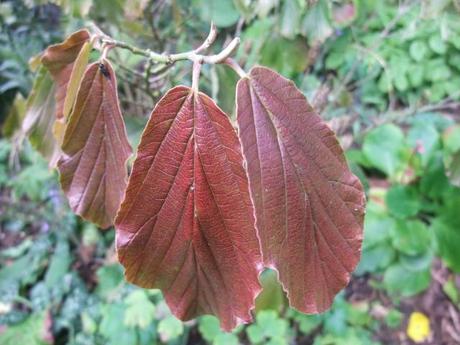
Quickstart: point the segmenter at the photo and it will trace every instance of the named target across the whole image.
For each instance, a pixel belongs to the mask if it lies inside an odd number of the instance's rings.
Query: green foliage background
[[[0,142],[0,344],[133,344],[290,344],[341,345],[394,344],[381,334],[391,334],[406,340],[405,327],[409,313],[418,306],[407,302],[424,295],[435,284],[439,284],[444,298],[458,313],[459,291],[456,283],[460,267],[460,130],[458,123],[460,92],[460,18],[458,2],[446,0],[406,1],[357,0],[315,1],[289,0],[172,0],[168,1],[82,0],[17,0],[0,3],[0,121],[4,138]],[[184,324],[173,317],[159,292],[140,289],[124,282],[122,268],[116,261],[113,230],[102,232],[71,213],[57,183],[57,176],[27,141],[19,148],[12,136],[24,113],[25,99],[32,88],[33,75],[28,62],[45,47],[80,27],[95,23],[114,38],[157,51],[185,51],[197,46],[206,35],[211,19],[218,26],[220,34],[216,50],[236,34],[243,40],[235,57],[246,70],[258,63],[271,67],[293,80],[337,132],[345,148],[350,165],[366,187],[368,201],[362,259],[350,287],[338,296],[331,310],[320,316],[306,316],[290,309],[272,271],[265,272],[261,278],[265,289],[257,301],[255,322],[228,333],[221,332],[216,319],[208,315]],[[153,105],[168,87],[181,83],[190,84],[190,64],[184,61],[156,74],[139,57],[115,49],[111,54],[120,83],[120,97],[131,141],[136,143]],[[201,89],[214,97],[225,111],[233,116],[236,74],[221,66],[204,66]],[[373,293],[358,300],[353,296],[361,291],[353,287],[363,281]],[[442,266],[443,278],[440,282],[433,274]]]

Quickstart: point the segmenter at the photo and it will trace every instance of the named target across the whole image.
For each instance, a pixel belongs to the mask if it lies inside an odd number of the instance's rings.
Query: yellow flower
[[[410,316],[407,329],[407,334],[411,340],[417,343],[420,343],[424,341],[429,337],[430,333],[430,323],[429,319],[425,314],[418,312],[413,312]]]

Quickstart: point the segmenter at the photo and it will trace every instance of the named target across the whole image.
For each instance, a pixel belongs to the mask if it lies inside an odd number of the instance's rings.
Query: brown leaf
[[[336,293],[345,287],[360,258],[365,197],[359,179],[349,171],[341,148],[334,134],[314,111],[294,84],[268,68],[256,67],[251,70],[248,77],[241,79],[237,86],[237,117],[239,133],[248,170],[251,194],[256,210],[256,224],[261,242],[265,266],[278,270],[280,280],[288,294],[291,306],[305,313],[317,313],[326,310],[331,304]]]
[[[85,28],[72,34],[62,43],[50,46],[45,50],[41,59],[42,63],[50,72],[57,86],[56,91],[56,117],[59,119],[64,116],[63,111],[67,88],[72,72],[75,60],[76,60],[83,46],[91,38],[89,33]]]
[[[229,330],[241,322],[251,321],[250,311],[254,306],[254,298],[260,290],[258,279],[260,260],[259,246],[254,227],[254,216],[238,138],[228,118],[209,97],[201,93],[195,94],[189,87],[179,86],[170,90],[157,104],[143,133],[125,197],[116,220],[116,238],[119,260],[125,266],[127,279],[131,282],[146,288],[161,288],[173,314],[182,320],[187,320],[203,314],[213,314],[219,318],[224,329]]]
[[[107,228],[112,224],[124,193],[127,177],[126,159],[131,155],[131,148],[128,142],[124,124],[119,107],[116,77],[109,62],[105,60],[100,63],[96,62],[88,66],[83,77],[77,96],[74,108],[70,116],[64,135],[62,147],[63,155],[58,164],[60,175],[61,184],[73,211],[84,218],[93,222],[103,228]]]

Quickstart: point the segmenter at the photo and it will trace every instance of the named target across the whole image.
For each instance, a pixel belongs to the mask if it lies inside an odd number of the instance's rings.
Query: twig
[[[210,31],[207,38],[206,39],[199,47],[195,49],[195,53],[197,53],[197,54],[205,51],[214,43],[217,36],[217,31],[216,27],[212,21]]]
[[[247,74],[242,68],[235,60],[231,58],[227,58],[222,62],[232,68],[241,78],[243,78],[247,77]]]
[[[194,61],[193,67],[192,78],[192,90],[193,90],[195,94],[197,94],[199,90],[199,78],[201,70],[202,64],[202,62],[197,60],[198,61]]]
[[[220,53],[213,55],[201,55],[200,53],[208,48],[215,41],[216,35],[216,28],[212,23],[210,32],[207,38],[197,49],[190,51],[181,53],[171,54],[160,53],[154,52],[149,49],[141,49],[139,48],[124,42],[115,40],[107,35],[101,34],[100,29],[97,35],[98,35],[101,43],[115,47],[128,50],[134,54],[143,56],[155,62],[160,63],[171,64],[177,61],[188,60],[194,62],[198,61],[203,64],[216,64],[221,63],[233,53],[239,45],[240,41],[239,37],[235,37]]]

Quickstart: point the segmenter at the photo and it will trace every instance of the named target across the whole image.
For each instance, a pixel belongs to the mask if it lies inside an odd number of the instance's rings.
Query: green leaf
[[[46,257],[48,256],[49,242],[44,238],[37,239],[36,237],[33,245],[26,254],[13,261],[9,265],[5,265],[0,270],[0,289],[5,288],[9,285],[17,285],[26,286],[24,285],[35,283],[38,277],[42,274],[44,269],[46,266]]]
[[[296,311],[295,320],[297,321],[299,325],[299,329],[303,334],[308,335],[321,325],[323,321],[323,317],[319,315],[308,315],[297,312]]]
[[[386,198],[386,203],[388,207],[390,213],[396,217],[401,218],[405,218],[414,216],[420,211],[421,207],[420,198],[415,188],[411,186],[396,185],[390,188],[387,193]]]
[[[287,77],[293,78],[307,67],[308,62],[305,57],[308,51],[308,48],[305,41],[300,39],[294,40],[288,40],[281,38],[274,38],[266,43],[261,52],[261,63],[264,65],[275,69],[282,74]]]
[[[443,83],[444,89],[447,95],[453,99],[456,100],[460,99],[460,77],[454,75],[453,77]]]
[[[98,280],[98,285],[96,289],[97,294],[102,297],[108,296],[112,292],[122,283],[123,279],[123,270],[121,264],[115,263],[117,264],[111,264],[103,266],[98,269],[96,273]]]
[[[416,62],[420,62],[421,61],[426,57],[428,53],[428,49],[427,45],[424,41],[420,40],[415,40],[417,41],[412,42],[409,49],[410,55]]]
[[[146,329],[154,319],[155,306],[149,299],[145,291],[143,290],[135,290],[125,299],[126,307],[124,318],[124,324],[129,327],[138,327],[142,329]]]
[[[368,302],[359,302],[361,303],[346,304],[347,308],[347,320],[350,325],[358,327],[363,327],[370,326],[372,322],[372,317],[370,314],[370,307]]]
[[[92,49],[92,45],[89,41],[84,43],[73,65],[72,71],[67,86],[63,107],[63,115],[66,120],[69,116],[76,100],[77,92],[84,74],[86,68],[88,63],[90,54]]]
[[[278,5],[278,0],[266,0],[264,1],[259,1],[256,3],[254,12],[257,13],[257,16],[262,19],[266,18],[269,14],[272,9],[277,7]]]
[[[418,220],[411,221],[407,220],[402,221],[398,221],[397,226],[393,228],[392,234],[393,244],[396,249],[407,255],[415,256],[429,251],[432,240],[432,234],[426,225],[422,222]]]
[[[421,178],[420,183],[420,191],[427,196],[435,200],[439,200],[452,188],[449,182],[445,173],[444,166],[442,158],[442,154],[438,152],[431,160],[424,172]]]
[[[379,244],[369,248],[363,249],[362,258],[356,270],[356,274],[359,275],[363,274],[367,272],[375,272],[381,269],[385,269],[387,267],[395,260],[396,256],[396,252],[392,246],[391,241],[386,241]]]
[[[460,125],[456,125],[452,126],[446,130],[443,136],[443,143],[445,148],[448,153],[454,153],[460,150]]]
[[[364,224],[364,236],[363,249],[368,248],[385,241],[389,238],[390,232],[392,228],[396,225],[395,220],[387,215],[384,209],[379,206],[375,201],[370,200],[367,206],[367,210],[365,219]]]
[[[265,340],[274,340],[277,344],[279,339],[285,339],[287,335],[288,325],[287,321],[279,318],[276,312],[271,310],[264,310],[259,312],[256,316],[256,324],[252,325],[247,328],[247,333],[249,338],[253,344],[264,343],[269,343]]]
[[[50,264],[46,273],[45,278],[45,283],[49,289],[62,283],[62,280],[69,269],[71,262],[71,258],[68,241],[64,240],[60,240],[57,244],[55,251],[51,259]]]
[[[426,94],[427,97],[430,102],[439,102],[445,97],[446,93],[443,83],[438,82],[438,83],[433,84],[430,89],[425,90]]]
[[[308,38],[310,44],[313,45],[318,44],[323,42],[329,37],[333,34],[334,30],[331,21],[330,7],[327,0],[319,0],[318,2],[309,8],[302,22],[302,29],[301,27],[302,34]]]
[[[415,149],[417,153],[421,156],[422,160],[422,165],[426,166],[433,155],[440,147],[440,137],[439,133],[435,127],[432,123],[426,122],[418,121],[411,127],[407,135],[407,140],[410,146]]]
[[[458,273],[460,272],[460,229],[458,221],[452,222],[440,218],[436,218],[432,223],[432,227],[437,239],[438,247],[438,253],[449,268]]]
[[[88,246],[88,247],[97,245],[101,240],[101,236],[97,226],[91,223],[86,223],[83,225],[82,234],[82,243],[84,246]],[[102,266],[105,267],[107,266]]]
[[[348,328],[347,321],[347,307],[346,302],[342,299],[338,299],[338,304],[336,300],[334,304],[334,308],[325,315],[324,325],[324,329],[326,333],[330,333],[334,335],[343,335]]]
[[[0,252],[0,257],[8,258],[12,259],[16,259],[22,256],[29,250],[33,243],[31,239],[27,238],[21,242],[16,246],[12,246],[2,250],[1,254]]]
[[[219,105],[226,114],[232,115],[234,110],[235,99],[235,95],[234,91],[238,80],[238,76],[235,72],[230,69],[220,65],[215,65],[215,70],[218,80],[218,87],[217,100]]]
[[[219,321],[216,317],[209,315],[204,315],[206,316],[202,316],[199,320],[199,324],[198,328],[203,338],[209,342],[213,342],[217,335],[221,334],[222,332],[220,328]]]
[[[393,90],[393,80],[391,76],[387,73],[383,72],[381,75],[378,82],[378,87],[381,92],[386,93],[387,93]]]
[[[415,271],[409,270],[400,264],[395,264],[386,270],[383,281],[385,287],[390,294],[399,294],[404,297],[409,297],[417,294],[428,288],[431,280],[431,273],[430,269],[427,269],[419,271]]]
[[[289,39],[293,39],[299,33],[300,29],[301,16],[302,16],[305,4],[296,0],[284,0],[283,4],[281,16],[280,29],[281,35]]]
[[[239,13],[235,7],[233,1],[224,1],[202,0],[193,0],[194,7],[199,8],[200,14],[203,21],[208,22],[213,22],[216,26],[221,27],[227,27],[231,26],[237,22],[239,18]]]
[[[7,329],[0,334],[0,344],[5,345],[45,345],[54,343],[52,338],[51,340],[46,329],[45,318],[45,313],[41,314],[33,314],[24,321],[18,324],[5,328]]]
[[[393,81],[396,88],[398,90],[403,92],[408,90],[409,86],[409,84],[408,79],[404,73],[395,73],[393,76]]]
[[[447,45],[443,39],[442,38],[440,33],[434,33],[429,39],[429,46],[433,52],[438,53],[436,54],[442,55],[446,53],[447,49]]]
[[[386,124],[371,131],[364,139],[363,150],[367,160],[375,167],[385,173],[391,178],[394,178],[396,174],[404,168],[407,162],[407,147],[402,130],[398,127],[392,124]]]
[[[164,342],[168,342],[172,340],[177,338],[182,335],[184,331],[184,327],[182,322],[174,317],[175,316],[170,315],[164,319],[159,322],[158,328],[158,332],[162,341]]]
[[[412,87],[417,88],[423,85],[424,79],[424,70],[423,65],[419,64],[414,64],[410,66],[409,65],[408,74],[408,78]]]
[[[450,183],[458,187],[460,187],[460,151],[459,151],[445,158],[446,172],[447,175],[449,179]]]
[[[12,188],[15,198],[18,199],[25,197],[29,198],[30,200],[38,202],[45,199],[49,190],[48,183],[53,179],[53,175],[44,161],[37,154],[35,164],[27,166],[18,174],[8,181],[8,186]]]
[[[26,109],[26,101],[21,94],[22,93],[17,93],[13,103],[9,109],[8,114],[4,123],[2,127],[2,132],[4,137],[9,138],[21,127],[21,124],[25,115]]]
[[[385,322],[387,325],[389,327],[394,329],[399,327],[401,324],[404,318],[404,314],[395,309],[391,309],[385,317]]]
[[[93,318],[87,312],[83,312],[81,315],[82,328],[85,333],[92,334],[96,333],[97,329],[97,324]]]
[[[263,331],[259,325],[254,324],[247,327],[247,334],[251,344],[258,344],[263,342],[265,338],[264,339],[264,335]]]
[[[430,244],[426,251],[414,256],[404,254],[400,253],[399,257],[399,261],[401,265],[402,265],[409,270],[414,271],[419,271],[427,269],[430,269],[434,258],[434,253],[432,249]],[[430,231],[430,237],[432,237],[431,234],[431,228]]]
[[[279,318],[276,312],[272,311],[261,311],[256,317],[257,323],[263,330],[265,336],[270,338],[271,337],[282,337],[286,335],[288,327],[287,321]]]
[[[456,306],[460,303],[460,295],[459,290],[456,285],[455,280],[451,276],[443,285],[442,287],[443,291]]]
[[[449,65],[458,70],[460,70],[460,54],[458,53],[454,54],[453,54],[449,56],[448,57],[448,61]],[[460,42],[460,37],[456,36],[459,38],[459,44]]]
[[[235,334],[227,333],[221,333],[217,335],[212,344],[215,345],[239,345],[239,341],[237,336]]]
[[[343,53],[334,51],[327,56],[325,63],[325,67],[328,69],[335,70],[339,68],[345,61],[345,57]]]
[[[29,137],[30,142],[35,149],[41,153],[44,158],[48,161],[50,166],[54,167],[60,154],[59,148],[53,133],[53,126],[55,122],[55,110],[56,106],[55,95],[55,84],[52,79],[50,73],[42,66],[38,71],[32,90],[27,101],[27,110],[22,125],[22,132]]]
[[[437,82],[447,80],[451,77],[452,73],[451,70],[447,64],[442,60],[437,59],[431,61],[427,64],[426,71],[426,75],[427,79],[433,82]]]
[[[245,66],[251,66],[255,64],[260,62],[261,56],[261,52],[269,38],[272,38],[271,33],[271,29],[275,24],[273,17],[267,17],[267,18],[260,20],[255,21],[245,29],[242,33],[242,40],[245,44],[240,46],[238,50],[236,58],[239,59],[244,59],[246,62]]]
[[[256,312],[263,310],[268,310],[270,309],[275,311],[280,312],[284,305],[285,299],[281,284],[278,282],[277,275],[276,271],[268,269],[263,271],[259,279],[261,283],[263,289],[261,293],[257,296],[255,303],[256,303]]]
[[[108,342],[106,342],[107,345],[130,344],[137,344],[137,333],[135,329],[125,327],[123,319],[124,317],[125,305],[121,303],[111,303],[103,306],[101,313],[102,315],[102,319],[100,324],[99,329],[100,334],[107,338]]]
[[[460,186],[460,125],[454,125],[447,129],[444,133],[442,137],[443,144],[444,148],[444,163],[446,170],[447,175],[451,183],[456,186]]]

